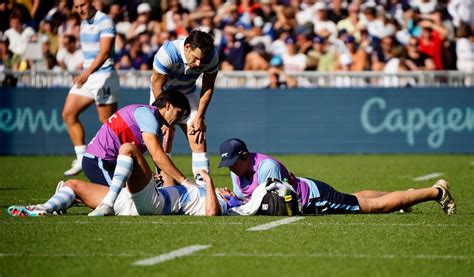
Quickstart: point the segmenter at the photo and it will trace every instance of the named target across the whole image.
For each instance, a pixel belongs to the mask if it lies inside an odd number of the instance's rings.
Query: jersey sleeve
[[[158,136],[159,134],[159,129],[158,122],[155,116],[148,108],[144,107],[138,107],[140,108],[136,108],[134,112],[134,116],[136,120],[140,130],[142,133],[145,132],[154,134]]]
[[[269,159],[266,159],[261,162],[257,170],[258,183],[261,184],[267,181],[268,178],[275,178],[281,180],[282,178],[282,174],[279,166],[277,162],[273,160]]]
[[[110,17],[107,16],[102,18],[99,24],[100,34],[100,38],[109,37],[115,37],[116,33],[115,25]]]
[[[171,73],[171,70],[172,60],[169,54],[170,49],[169,49],[171,46],[169,42],[161,47],[160,48],[156,54],[155,54],[153,62],[153,69],[157,72],[164,75],[167,75]]]
[[[233,191],[239,199],[244,199],[244,196],[238,184],[237,180],[238,176],[231,172],[231,178],[233,186]]]

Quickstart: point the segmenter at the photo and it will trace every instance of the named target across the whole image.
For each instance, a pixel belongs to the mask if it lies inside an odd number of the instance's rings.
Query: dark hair
[[[209,55],[214,48],[214,44],[213,37],[208,33],[198,30],[193,30],[185,40],[184,44],[190,44],[192,50],[199,48],[205,57]]]
[[[169,103],[175,107],[183,109],[183,113],[182,117],[183,119],[188,117],[190,113],[190,105],[188,100],[185,95],[180,92],[176,90],[169,89],[161,92],[161,93],[155,100],[152,105],[158,108],[159,109],[164,107]]]

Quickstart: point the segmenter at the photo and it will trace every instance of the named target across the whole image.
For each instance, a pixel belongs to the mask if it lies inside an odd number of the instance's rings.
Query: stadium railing
[[[380,72],[333,72],[327,73],[307,71],[295,74],[288,74],[297,80],[298,87],[305,88],[325,87],[332,88],[367,87],[470,87],[474,86],[474,72],[446,71],[416,71],[391,74]],[[19,87],[39,88],[62,87],[68,88],[72,86],[74,76],[80,72],[52,71],[7,71],[0,72],[0,81],[3,86],[9,85]],[[216,88],[265,88],[268,84],[268,76],[266,72],[262,71],[220,71],[216,83]],[[127,71],[119,71],[120,80],[122,88],[149,88],[151,71],[141,71],[129,70]]]

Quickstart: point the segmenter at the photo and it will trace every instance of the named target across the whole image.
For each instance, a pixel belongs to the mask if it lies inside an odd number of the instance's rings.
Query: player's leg
[[[391,192],[378,191],[368,190],[363,190],[352,194],[359,197],[369,198],[373,198],[380,197],[389,193]]]
[[[82,124],[79,119],[79,115],[91,105],[93,104],[94,100],[88,97],[82,95],[76,94],[74,90],[71,90],[66,99],[62,114],[63,119],[67,127],[68,132],[71,140],[73,144],[76,155],[76,159],[73,163],[72,168],[63,173],[66,176],[71,176],[76,175],[82,170],[82,166],[81,168],[83,154],[84,154],[86,149],[85,140],[85,133],[84,128]]]
[[[200,97],[198,93],[193,93],[186,95],[188,100],[190,104],[190,114],[187,118],[180,122],[180,126],[184,133],[187,138],[190,148],[192,152],[192,170],[194,178],[198,177],[198,171],[203,170],[210,173],[210,165],[209,160],[207,154],[207,148],[205,136],[207,131],[205,129],[201,132],[196,133],[190,132],[189,128],[195,119],[196,117],[199,105]],[[198,141],[198,135],[200,136],[199,138],[203,141]]]
[[[96,105],[96,107],[98,115],[99,120],[101,123],[105,123],[108,118],[114,113],[117,111],[117,103],[111,103],[113,104],[100,105]]]
[[[404,207],[411,206],[423,202],[434,200],[438,197],[438,191],[436,188],[430,187],[432,188],[416,189],[408,191],[397,191],[389,193],[380,197],[372,198],[368,198],[357,196],[358,201],[361,208],[361,212],[366,213],[388,213],[393,212],[399,210]]]
[[[141,151],[134,145],[130,143],[125,143],[120,147],[116,165],[112,181],[109,190],[100,204],[94,211],[89,214],[91,216],[101,216],[114,214],[113,207],[118,195],[125,184],[128,182],[129,191],[132,193],[141,190],[149,181],[151,177],[151,171]]]
[[[186,134],[189,145],[192,152],[192,168],[193,176],[196,177],[199,171],[203,170],[210,173],[210,165],[209,160],[207,155],[207,151],[206,140],[202,142],[198,142],[195,134],[189,132],[188,125],[181,124],[180,126],[184,133]]]
[[[420,203],[433,200],[440,203],[445,213],[450,214],[455,213],[455,205],[453,197],[451,195],[447,182],[443,180],[439,180],[436,184],[429,188],[415,189],[403,191],[396,191],[377,198],[371,198],[357,197],[362,212],[367,213],[387,213],[399,210],[399,209]]]
[[[163,133],[163,138],[162,145],[163,149],[168,157],[171,159],[171,154],[175,132],[175,128],[165,128],[165,130]],[[164,186],[171,186],[176,184],[175,180],[169,176],[169,175],[162,171],[155,165],[155,172],[160,175],[161,178]]]
[[[71,206],[71,205],[75,199],[81,200],[85,204],[91,208],[95,208],[105,195],[107,191],[107,187],[91,183],[76,179],[71,179],[58,186],[59,188],[52,197],[48,199],[45,203],[41,204],[23,207],[21,206],[11,206],[8,210],[9,214],[13,216],[36,216],[54,212],[64,210]]]

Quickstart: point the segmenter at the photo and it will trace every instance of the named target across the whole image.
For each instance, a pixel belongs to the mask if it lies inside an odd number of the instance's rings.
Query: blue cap
[[[323,37],[319,36],[316,35],[313,39],[312,38],[313,43],[320,43],[318,44],[324,43],[325,39]]]
[[[220,151],[221,160],[219,166],[219,168],[224,167],[228,167],[233,166],[241,154],[248,151],[246,144],[241,140],[236,138],[225,140],[220,146],[219,153]]]
[[[275,56],[274,55],[270,61],[270,66],[279,66],[283,64],[282,58],[278,55]]]

